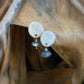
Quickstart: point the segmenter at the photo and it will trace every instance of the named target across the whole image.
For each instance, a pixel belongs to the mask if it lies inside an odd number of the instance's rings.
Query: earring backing
[[[56,36],[55,35],[53,32],[49,31],[45,31],[41,36],[40,40],[42,45],[45,47],[45,51],[42,52],[41,55],[43,58],[47,58],[51,56],[53,54],[48,50],[48,46],[49,48],[55,41]]]
[[[36,48],[40,46],[40,42],[38,42],[38,39],[44,31],[44,28],[43,27],[40,23],[36,22],[32,22],[29,26],[28,31],[30,35],[34,38],[35,38],[35,42],[32,42],[32,47],[33,45],[36,49],[38,49]]]

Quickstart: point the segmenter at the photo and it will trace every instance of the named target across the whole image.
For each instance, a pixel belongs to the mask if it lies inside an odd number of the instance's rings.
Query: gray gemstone
[[[43,58],[47,58],[51,56],[53,54],[49,51],[45,51],[41,53],[41,55]]]
[[[40,42],[32,42],[32,46],[37,47],[41,46],[40,45]]]

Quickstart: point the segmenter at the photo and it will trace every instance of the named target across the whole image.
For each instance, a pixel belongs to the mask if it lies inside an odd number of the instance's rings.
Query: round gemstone
[[[41,46],[40,45],[40,42],[32,42],[32,46],[37,47]]]
[[[41,53],[41,55],[43,58],[47,58],[51,56],[53,54],[49,51],[45,51]]]

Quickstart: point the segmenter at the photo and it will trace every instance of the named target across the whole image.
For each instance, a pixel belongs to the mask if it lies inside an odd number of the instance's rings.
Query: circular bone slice
[[[45,31],[41,36],[40,40],[41,40],[42,45],[46,47],[50,47],[55,41],[56,36],[55,35],[53,32],[49,31]]]
[[[30,35],[34,38],[36,38],[40,37],[44,30],[43,26],[39,23],[37,22],[32,22],[29,26],[28,30]]]

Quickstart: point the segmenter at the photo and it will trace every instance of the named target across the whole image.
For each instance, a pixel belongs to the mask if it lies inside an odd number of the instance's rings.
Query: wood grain
[[[48,0],[44,1],[36,0],[35,1],[25,0],[23,5],[21,9],[16,17],[15,22],[14,20],[14,24],[22,25],[28,27],[29,24],[33,21],[38,21],[39,22],[44,26],[45,30],[50,30],[55,32],[56,31],[57,32],[62,31],[60,25],[58,25],[62,23],[59,22],[59,18],[58,20],[57,15],[62,14],[59,12],[58,13],[56,9],[57,9],[56,4],[57,5],[61,6],[58,4],[59,3],[62,1],[58,1],[58,3],[57,2],[56,0],[50,1],[52,0],[46,1]],[[64,59],[62,55],[61,57],[71,66],[72,65],[68,62],[67,61],[65,58]],[[66,12],[66,15],[62,13],[64,15],[67,17],[68,14]],[[57,7],[59,8],[61,8],[57,10],[59,10],[62,8],[62,7]],[[65,23],[65,25],[67,24],[69,23]],[[25,11],[26,10],[28,11]],[[60,16],[61,18],[61,15]]]
[[[23,27],[21,30],[21,27],[15,26],[11,26],[10,33],[10,38],[11,44],[10,51],[11,49],[10,53],[11,59],[10,58],[11,62],[11,80],[12,78],[15,82],[15,84],[19,84],[18,83],[22,84],[26,84],[26,70],[25,55],[25,31]]]
[[[13,80],[16,84],[20,83],[22,84],[26,83],[25,84],[29,81],[25,80],[27,79],[27,73],[31,71],[37,71],[35,72],[40,71],[51,70],[57,66],[57,64],[59,64],[62,60],[51,48],[49,49],[52,53],[52,56],[49,58],[44,59],[44,58],[41,57],[41,53],[44,49],[44,47],[42,47],[42,44],[40,49],[39,47],[37,51],[34,47],[31,46],[32,41],[34,41],[28,33],[28,29],[26,27],[15,25],[11,24],[13,25],[10,25],[10,38],[11,44],[10,51],[11,49],[10,53],[11,59],[10,58],[11,62],[11,81]]]
[[[27,75],[28,79],[27,77],[28,81],[28,84],[72,84],[72,75],[74,71],[73,69],[67,68],[69,69],[58,68],[54,68],[54,69],[46,71],[37,72],[33,71],[35,72],[30,71],[32,72],[28,72],[28,77]]]
[[[55,68],[62,60],[56,52],[50,48],[49,49],[49,50],[52,54],[52,56],[48,58],[42,58],[41,54],[44,50],[44,48],[41,44],[40,48],[39,46],[37,50],[32,46],[32,41],[33,43],[35,39],[34,39],[29,35],[28,30],[29,29],[25,28],[25,45],[26,53],[25,51],[27,58],[26,57],[27,63],[28,64],[27,67],[29,68],[29,64],[30,64],[30,69],[27,70],[30,71],[30,70],[34,71],[38,71],[49,70]],[[39,38],[38,41],[40,42]]]
[[[40,22],[43,26],[44,26],[45,30],[49,30],[53,31],[56,35],[56,41],[52,47],[66,63],[70,66],[75,68],[76,70],[75,72],[73,84],[81,84],[83,81],[84,77],[83,73],[84,75],[84,55],[83,57],[84,53],[83,51],[84,49],[84,39],[83,35],[84,37],[83,31],[84,33],[84,17],[70,2],[70,0],[51,0],[53,1],[49,0],[35,0],[33,1],[29,0],[25,0],[22,7],[17,16],[14,22],[12,23],[14,24],[21,25],[27,27],[28,27],[31,22],[34,21]]]
[[[9,0],[0,0],[0,22],[1,20],[5,14],[10,5],[11,4]]]
[[[7,51],[3,51],[6,53],[2,55],[4,55],[2,61],[3,59],[1,68],[0,72],[0,76],[2,76],[4,72],[7,72],[8,66],[8,64],[10,60],[10,34],[9,36],[10,33],[8,31],[8,38],[6,50]]]

